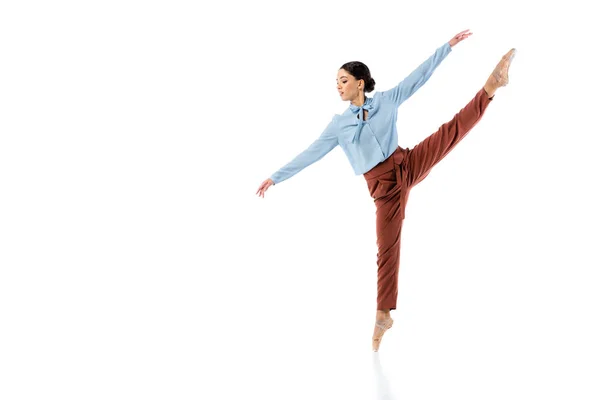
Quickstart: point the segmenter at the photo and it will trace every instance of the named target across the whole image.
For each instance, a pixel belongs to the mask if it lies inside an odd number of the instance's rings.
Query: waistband
[[[385,160],[381,162],[374,167],[370,170],[363,174],[363,175],[367,181],[373,179],[377,178],[379,176],[395,169],[399,172],[399,166],[404,160],[406,156],[407,150],[398,146],[394,152]]]

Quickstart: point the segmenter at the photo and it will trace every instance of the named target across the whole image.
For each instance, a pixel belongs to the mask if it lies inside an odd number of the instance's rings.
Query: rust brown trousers
[[[482,88],[468,104],[454,116],[452,120],[442,125],[439,129],[413,148],[409,149],[398,147],[392,155],[364,174],[370,194],[376,204],[376,228],[378,252],[377,257],[378,272],[377,289],[377,309],[395,309],[398,293],[398,280],[400,253],[400,242],[402,225],[405,214],[405,209],[410,189],[423,180],[435,165],[445,157],[467,134],[479,121],[491,100]]]

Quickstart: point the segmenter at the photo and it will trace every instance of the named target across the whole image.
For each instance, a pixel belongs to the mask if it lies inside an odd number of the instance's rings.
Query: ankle
[[[490,99],[494,96],[497,88],[494,87],[488,84],[485,84],[483,88],[484,90],[487,94]]]
[[[390,309],[380,309],[382,310],[377,310],[376,317],[379,319],[386,319],[390,317]]]

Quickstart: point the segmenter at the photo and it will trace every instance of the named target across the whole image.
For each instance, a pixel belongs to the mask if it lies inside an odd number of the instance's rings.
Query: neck
[[[366,96],[365,95],[361,93],[361,94],[351,101],[351,104],[356,105],[354,106],[360,107],[364,105],[366,98]]]

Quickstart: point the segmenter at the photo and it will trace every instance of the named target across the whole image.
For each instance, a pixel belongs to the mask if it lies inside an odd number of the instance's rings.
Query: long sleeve
[[[398,107],[406,100],[412,96],[431,76],[434,71],[445,57],[451,52],[451,46],[446,42],[443,46],[439,47],[432,56],[431,56],[403,80],[395,87],[389,90],[382,92],[382,97],[389,99]]]
[[[320,136],[306,149],[298,155],[291,161],[276,172],[270,177],[273,181],[275,185],[293,176],[305,168],[319,160],[332,150],[338,145],[338,141],[335,120],[335,116]]]

